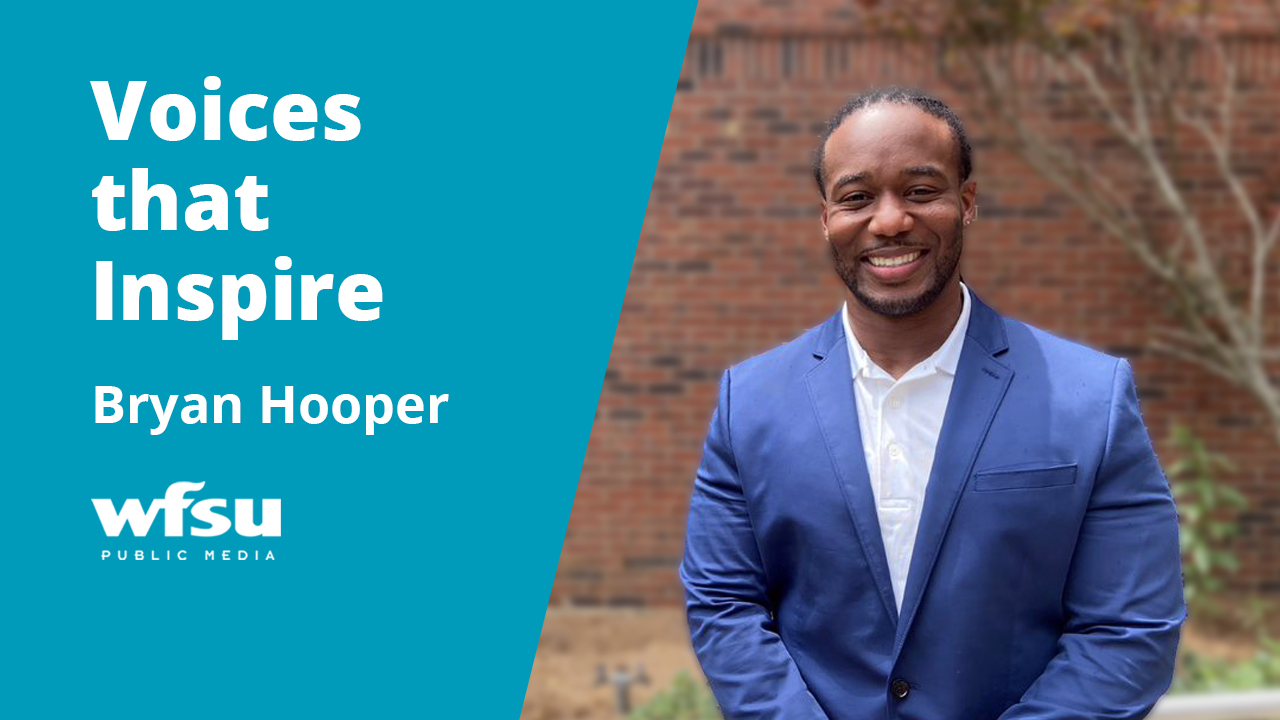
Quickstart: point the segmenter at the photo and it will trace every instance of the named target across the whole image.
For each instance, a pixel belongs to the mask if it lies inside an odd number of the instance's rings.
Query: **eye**
[[[924,186],[920,186],[909,189],[905,196],[918,199],[929,199],[938,195],[939,191],[935,188]]]
[[[856,206],[865,204],[871,200],[870,194],[862,191],[856,191],[844,196],[841,200],[841,203]]]

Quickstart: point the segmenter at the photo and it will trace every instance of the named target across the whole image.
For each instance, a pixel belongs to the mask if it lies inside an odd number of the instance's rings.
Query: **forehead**
[[[927,165],[937,165],[952,181],[958,181],[958,161],[955,138],[946,122],[913,106],[888,103],[882,103],[859,110],[848,117],[828,138],[824,153],[824,175],[829,181],[844,175],[866,173],[872,177],[896,176],[906,168]]]

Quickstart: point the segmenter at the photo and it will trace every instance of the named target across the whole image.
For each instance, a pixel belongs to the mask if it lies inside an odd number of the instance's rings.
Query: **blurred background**
[[[717,717],[689,643],[678,576],[689,496],[723,368],[792,339],[838,310],[841,297],[819,226],[819,197],[810,172],[811,154],[828,117],[853,93],[886,83],[919,87],[949,103],[966,123],[974,148],[980,215],[967,231],[962,270],[967,285],[1006,315],[1132,361],[1148,429],[1178,500],[1191,619],[1184,634],[1175,694],[1280,688],[1280,561],[1280,310],[1276,240],[1280,232],[1280,17],[1271,1],[1203,2],[980,0],[880,3],[873,0],[702,0],[697,10],[524,705],[523,719]]]

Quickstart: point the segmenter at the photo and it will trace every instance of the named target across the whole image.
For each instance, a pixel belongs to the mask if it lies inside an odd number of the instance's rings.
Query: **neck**
[[[915,314],[899,317],[889,317],[870,310],[846,290],[850,324],[860,345],[875,364],[897,379],[917,364],[934,353],[945,341],[958,321],[963,308],[963,291],[957,277],[953,279],[931,305]]]

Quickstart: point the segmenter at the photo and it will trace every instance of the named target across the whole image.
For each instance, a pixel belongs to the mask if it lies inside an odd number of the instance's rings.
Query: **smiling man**
[[[1129,364],[996,314],[959,280],[964,231],[978,211],[970,147],[960,120],[940,100],[891,87],[854,97],[832,119],[815,155],[815,176],[822,199],[821,223],[847,297],[841,311],[797,340],[726,371],[693,492],[682,571],[693,645],[726,718],[941,719],[1143,718],[1170,683],[1183,608],[1176,512],[1139,412]]]

